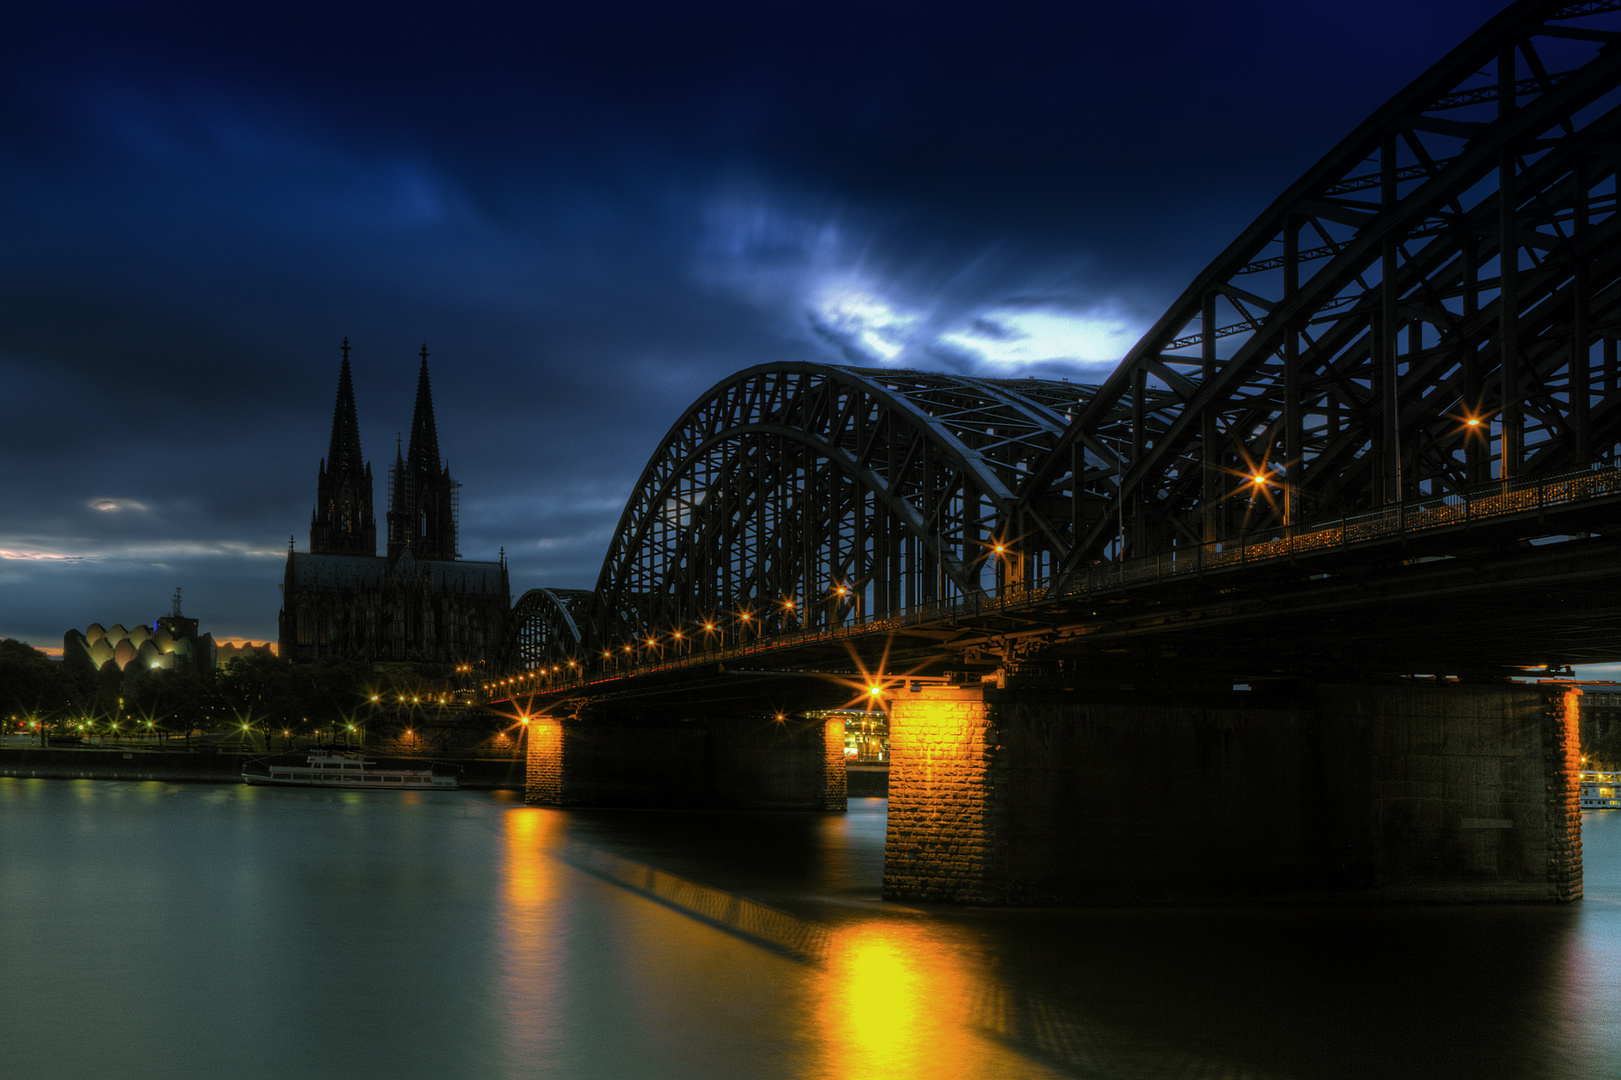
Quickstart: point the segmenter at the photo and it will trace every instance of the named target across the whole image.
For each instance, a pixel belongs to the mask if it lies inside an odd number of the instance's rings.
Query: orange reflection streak
[[[946,1075],[985,1077],[1046,1075],[1028,1060],[991,1043],[973,1030],[969,1014],[969,990],[976,981],[953,951],[941,947],[923,927],[898,923],[868,923],[839,931],[831,941],[824,970],[818,972],[817,1043],[824,1057],[820,1074],[834,1080],[882,1076],[890,1080],[931,1080]]]
[[[564,937],[555,927],[559,864],[550,854],[563,820],[557,812],[536,808],[511,809],[503,819],[499,944],[502,957],[502,994],[506,1015],[505,1039],[511,1075],[541,1075],[554,1056],[560,1028],[558,992],[561,958],[558,954]]]

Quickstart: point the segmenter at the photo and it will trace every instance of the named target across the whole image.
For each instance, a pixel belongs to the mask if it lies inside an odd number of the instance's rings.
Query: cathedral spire
[[[437,474],[441,467],[427,362],[428,352],[424,343],[419,355],[421,359],[407,460],[408,466],[421,477]]]
[[[373,510],[372,478],[369,465],[363,461],[349,356],[350,347],[346,337],[341,345],[342,357],[328,457],[319,469],[317,499],[310,530],[310,551],[315,552],[374,555],[376,551],[376,528]]]
[[[364,468],[349,358],[350,347],[346,337],[341,347],[342,359],[327,464],[328,473],[344,474]]]
[[[429,353],[422,345],[415,406],[407,447],[403,461],[398,455],[391,475],[388,546],[389,558],[395,558],[408,547],[417,559],[454,560],[457,556],[457,488],[440,458],[427,361]]]

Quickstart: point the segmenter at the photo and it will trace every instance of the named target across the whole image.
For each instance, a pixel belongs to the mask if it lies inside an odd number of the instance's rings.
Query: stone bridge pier
[[[979,904],[1046,904],[1290,900],[1572,901],[1582,894],[1576,695],[1556,686],[1410,682],[1302,687],[1288,693],[1143,694],[1021,689],[929,686],[897,695],[891,711],[891,774],[883,893],[887,898]]]

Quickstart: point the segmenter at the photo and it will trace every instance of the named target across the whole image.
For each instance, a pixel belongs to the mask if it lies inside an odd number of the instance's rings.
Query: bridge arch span
[[[600,652],[636,650],[679,633],[727,641],[784,628],[828,627],[983,592],[1003,582],[1011,568],[993,554],[1026,476],[1050,451],[1094,388],[1065,382],[990,379],[891,369],[860,369],[798,362],[761,365],[720,382],[687,410],[666,435],[638,481],[604,560],[589,635]]]
[[[590,590],[537,588],[526,591],[513,606],[506,638],[506,652],[502,667],[508,671],[534,671],[581,661],[586,654],[584,630],[595,596]]]

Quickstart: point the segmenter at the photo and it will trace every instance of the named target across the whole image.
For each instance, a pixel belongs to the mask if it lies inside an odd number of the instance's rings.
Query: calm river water
[[[1621,812],[1586,819],[1587,900],[1567,907],[1074,911],[923,910],[879,901],[885,803],[853,799],[848,816],[536,810],[503,793],[344,793],[206,785],[0,779],[0,1075],[32,1078],[702,1078],[1223,1078],[1621,1078]]]

